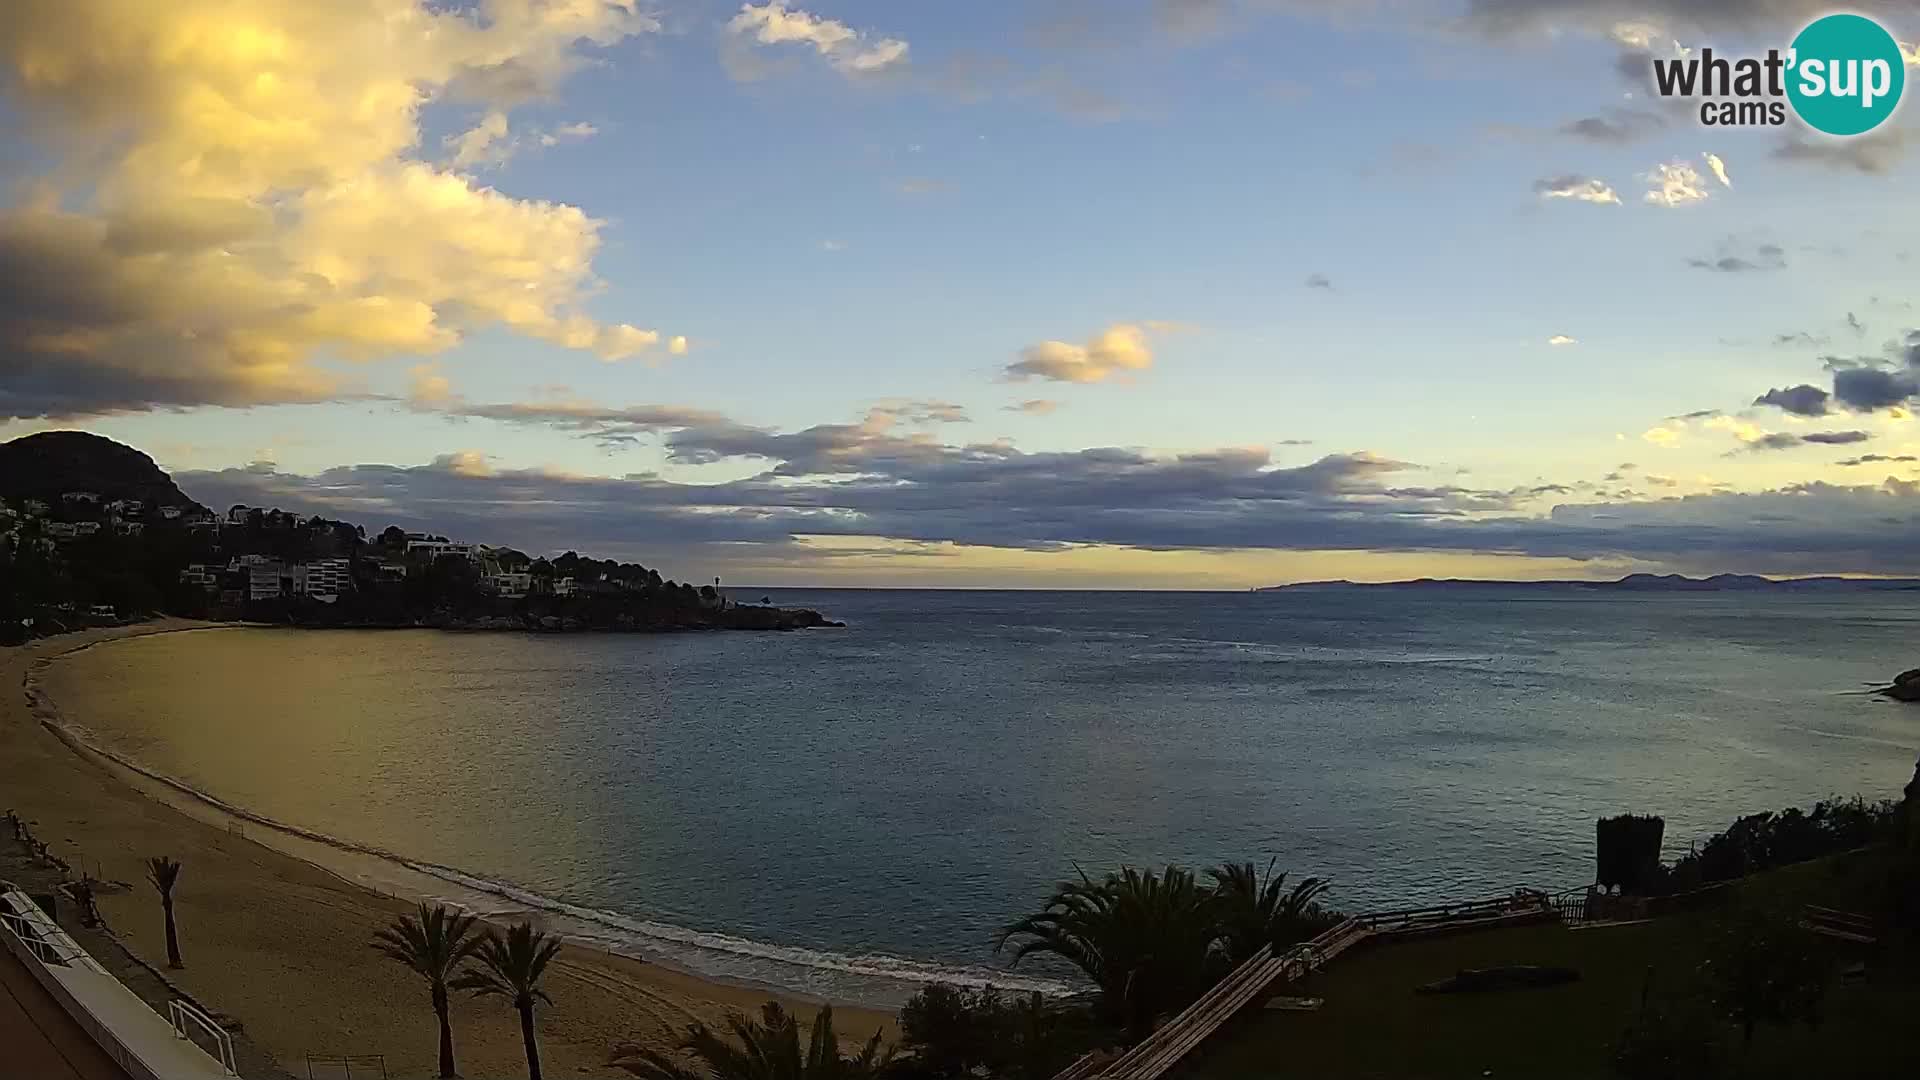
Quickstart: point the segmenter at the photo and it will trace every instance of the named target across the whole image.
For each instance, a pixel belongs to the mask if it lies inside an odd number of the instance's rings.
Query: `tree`
[[[1041,912],[1015,921],[1002,930],[996,948],[1021,937],[1011,959],[1014,965],[1032,954],[1054,955],[1077,967],[1098,986],[1102,1012],[1136,1038],[1146,1036],[1158,1016],[1191,1003],[1225,968],[1212,891],[1200,885],[1191,871],[1171,865],[1161,874],[1127,867],[1097,883],[1082,873],[1077,881],[1062,881]]]
[[[1715,1008],[1741,1030],[1743,1051],[1750,1048],[1757,1024],[1786,1027],[1802,1022],[1817,1028],[1829,980],[1829,965],[1812,934],[1800,926],[1792,913],[1764,908],[1749,908],[1720,924],[1711,942],[1705,972],[1712,989]]]
[[[182,868],[180,863],[166,856],[160,856],[147,859],[148,878],[160,895],[164,915],[165,933],[169,967],[176,969],[183,967],[178,941],[173,894]]]
[[[841,1056],[830,1006],[823,1006],[815,1016],[806,1046],[802,1048],[799,1021],[776,1002],[768,1001],[762,1008],[759,1022],[735,1014],[727,1021],[734,1039],[730,1040],[699,1022],[689,1026],[677,1046],[690,1061],[656,1050],[630,1045],[615,1048],[612,1064],[647,1080],[864,1080],[877,1076],[888,1063],[892,1054],[881,1049],[881,1034],[877,1031],[855,1057]]]
[[[1060,1009],[1048,1005],[1037,992],[1024,1000],[1008,1000],[992,987],[964,989],[934,983],[915,994],[898,1013],[902,1047],[911,1057],[893,1067],[895,1075],[951,1080],[974,1080],[982,1076],[1024,1080],[1047,1080],[1070,1062],[1078,1047],[1068,1040],[1072,1034]]]
[[[448,1078],[457,1076],[450,1021],[449,986],[459,968],[478,950],[484,939],[472,933],[475,917],[451,911],[443,906],[430,907],[420,903],[417,916],[402,916],[376,934],[371,947],[426,978],[439,1028],[439,1077]]]
[[[1224,864],[1208,871],[1214,881],[1222,943],[1230,961],[1236,965],[1246,961],[1263,946],[1270,946],[1277,951],[1311,938],[1338,920],[1315,901],[1330,888],[1330,882],[1318,877],[1304,878],[1290,890],[1285,889],[1287,873],[1273,874],[1274,861],[1270,861],[1263,881],[1251,863]]]
[[[561,942],[533,929],[530,923],[522,922],[512,926],[504,937],[490,930],[474,952],[482,967],[459,976],[452,984],[452,988],[471,991],[476,997],[495,996],[508,1000],[519,1014],[530,1080],[541,1080],[540,1059],[534,1024],[535,1001],[553,1003],[539,984],[550,963],[561,947]]]

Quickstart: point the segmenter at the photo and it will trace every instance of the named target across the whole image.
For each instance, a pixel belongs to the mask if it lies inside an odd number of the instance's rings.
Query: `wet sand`
[[[231,823],[221,811],[61,739],[43,722],[61,702],[30,703],[24,686],[33,664],[88,645],[144,634],[193,630],[191,622],[169,620],[71,635],[0,651],[0,808],[18,811],[39,838],[77,869],[129,887],[106,889],[98,899],[103,916],[136,954],[158,967],[166,960],[159,904],[142,871],[147,856],[169,854],[184,864],[176,899],[185,970],[169,974],[204,1003],[240,1020],[247,1035],[293,1073],[305,1075],[305,1055],[383,1054],[394,1078],[435,1076],[437,1034],[424,982],[366,945],[373,933],[412,905],[356,884],[325,866],[329,855],[309,840]],[[544,1066],[554,1076],[626,1076],[606,1064],[611,1046],[628,1041],[663,1047],[694,1019],[717,1024],[730,1011],[754,1011],[772,995],[809,1020],[815,1005],[750,988],[723,985],[640,961],[578,946],[563,952],[546,981],[555,1003],[538,1014]],[[464,1076],[523,1076],[525,1072],[516,1016],[498,1001],[460,997],[454,1007],[455,1046]],[[835,1007],[844,1044],[891,1025],[891,1016],[870,1010]],[[85,721],[70,703],[67,719]]]

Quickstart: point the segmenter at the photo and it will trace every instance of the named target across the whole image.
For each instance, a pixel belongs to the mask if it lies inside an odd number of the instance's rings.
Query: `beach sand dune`
[[[192,629],[192,622],[170,621],[76,634],[0,651],[0,809],[13,809],[30,822],[35,835],[74,867],[132,887],[104,890],[98,905],[111,927],[142,960],[159,967],[166,960],[160,909],[142,869],[147,857],[167,853],[185,865],[176,903],[186,969],[168,974],[190,994],[241,1023],[247,1036],[295,1074],[305,1075],[305,1055],[382,1054],[395,1078],[435,1075],[436,1030],[424,982],[367,946],[372,933],[412,906],[406,901],[380,895],[289,853],[288,838],[274,837],[277,850],[223,826],[218,810],[184,804],[155,781],[72,747],[41,723],[23,688],[33,663],[87,645],[140,634]],[[543,1054],[549,1076],[625,1076],[606,1064],[610,1047],[625,1040],[664,1046],[690,1020],[721,1021],[729,1010],[753,1011],[771,994],[727,986],[605,952],[574,946],[563,953],[546,985],[555,1003],[539,1015]],[[525,1072],[516,1016],[497,1001],[477,1001],[457,997],[453,1019],[461,1072],[468,1077],[511,1077]],[[835,1008],[842,1033],[864,1039],[892,1018],[871,1010]],[[784,1004],[810,1020],[814,1004],[782,998]]]

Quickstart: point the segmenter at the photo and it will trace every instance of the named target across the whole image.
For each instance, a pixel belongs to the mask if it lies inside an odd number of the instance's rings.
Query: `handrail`
[[[189,1022],[213,1038],[218,1051],[217,1060],[229,1075],[237,1075],[237,1064],[230,1035],[201,1010],[184,999],[173,999],[168,1004],[168,1020],[180,1037],[191,1039],[187,1029]]]
[[[62,931],[52,919],[45,916],[24,893],[15,888],[0,894],[0,923],[43,964],[56,964],[62,966],[78,966],[98,972],[104,971],[90,955]],[[28,912],[13,911],[15,896],[20,897],[28,906]]]

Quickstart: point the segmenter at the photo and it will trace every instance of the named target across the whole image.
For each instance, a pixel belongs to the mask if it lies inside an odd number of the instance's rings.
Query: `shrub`
[[[1045,1080],[1074,1059],[1092,1036],[1084,1011],[1050,1006],[1036,993],[1025,999],[1006,999],[994,988],[959,989],[933,984],[914,995],[900,1011],[901,1049],[910,1055],[897,1060],[892,1071],[895,1076],[952,1080],[987,1077],[1009,1080]]]
[[[1897,831],[1900,813],[1895,802],[1869,803],[1857,796],[1850,799],[1824,799],[1807,812],[1792,808],[1778,813],[1764,812],[1743,817],[1673,864],[1655,885],[1658,892],[1680,892],[1860,847],[1879,839],[1892,837]]]

